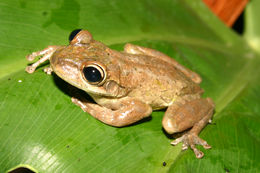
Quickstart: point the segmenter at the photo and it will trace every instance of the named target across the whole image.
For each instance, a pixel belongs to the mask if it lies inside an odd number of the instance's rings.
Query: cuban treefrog
[[[140,120],[148,116],[155,110],[167,108],[162,121],[162,125],[166,132],[171,134],[188,130],[183,135],[172,142],[173,146],[183,141],[183,149],[191,148],[194,152],[197,158],[201,158],[205,154],[196,148],[196,144],[201,145],[207,149],[211,147],[207,142],[198,137],[199,133],[211,120],[214,108],[214,102],[209,98],[201,98],[203,91],[199,85],[201,79],[199,75],[181,65],[173,59],[158,51],[151,49],[131,44],[126,44],[122,53],[111,49],[102,43],[94,40],[91,34],[86,30],[74,30],[70,36],[70,44],[67,46],[50,46],[41,51],[34,52],[26,57],[30,61],[34,60],[36,56],[42,56],[38,61],[26,68],[27,73],[33,73],[40,64],[49,60],[51,65],[43,70],[49,75],[53,71],[61,78],[76,87],[86,92],[94,99],[96,103],[89,102],[85,99],[72,97],[72,102],[79,106],[84,111],[106,124],[119,127],[128,125]]]

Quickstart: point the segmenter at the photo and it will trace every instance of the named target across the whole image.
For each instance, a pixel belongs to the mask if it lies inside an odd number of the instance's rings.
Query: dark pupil
[[[69,36],[69,41],[71,42],[74,38],[82,29],[76,29],[72,31]]]
[[[94,67],[87,67],[83,68],[83,73],[86,79],[90,82],[98,82],[102,80],[102,78],[101,74],[98,69],[97,69]]]

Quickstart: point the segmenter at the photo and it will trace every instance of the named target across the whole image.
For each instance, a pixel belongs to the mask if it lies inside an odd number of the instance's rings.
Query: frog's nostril
[[[76,29],[72,31],[69,36],[69,42],[71,42],[74,38],[82,29]]]

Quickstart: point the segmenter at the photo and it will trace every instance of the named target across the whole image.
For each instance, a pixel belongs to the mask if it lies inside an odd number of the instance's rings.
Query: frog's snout
[[[76,63],[78,62],[74,60],[76,59],[60,57],[53,56],[52,58],[51,56],[50,63],[52,68],[55,73],[60,77],[65,80],[69,82],[71,81],[79,78],[79,63]]]

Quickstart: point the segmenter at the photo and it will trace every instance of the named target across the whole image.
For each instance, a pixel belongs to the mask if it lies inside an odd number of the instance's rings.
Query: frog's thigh
[[[125,45],[124,50],[126,52],[132,54],[138,54],[150,56],[155,57],[172,65],[179,70],[196,83],[200,83],[202,80],[200,76],[196,73],[186,68],[177,62],[177,61],[161,52],[153,49],[148,48],[135,45],[129,43]]]
[[[181,132],[192,127],[193,127],[190,132],[194,133],[194,134],[198,135],[200,131],[204,128],[211,118],[213,113],[214,105],[213,101],[209,98],[205,99],[201,98],[200,99],[196,99],[185,103],[183,104],[177,102],[169,107],[168,108],[164,116],[162,123],[165,130],[170,134],[176,133],[177,132]]]
[[[90,103],[78,100],[74,98],[72,98],[72,102],[73,102],[79,106],[86,112],[90,114],[95,118],[105,123],[110,125],[119,127],[128,125],[138,121],[148,116],[152,113],[152,108],[148,105],[138,100],[132,99],[125,101],[122,102],[122,106],[115,110],[110,109],[99,105],[98,104]]]
[[[158,51],[153,49],[140,46],[128,43],[124,46],[124,51],[131,54],[138,54],[152,56],[157,58],[160,59],[168,61],[172,61],[172,58],[169,57],[161,52]]]

